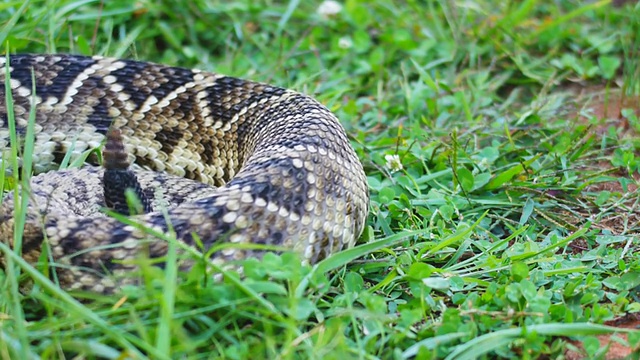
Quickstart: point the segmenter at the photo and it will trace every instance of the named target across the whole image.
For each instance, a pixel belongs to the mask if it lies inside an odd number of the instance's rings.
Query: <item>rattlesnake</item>
[[[70,55],[14,55],[10,57],[10,81],[18,137],[24,139],[33,95],[36,102],[34,164],[35,175],[29,191],[22,190],[23,196],[30,196],[21,255],[30,262],[39,263],[43,241],[49,247],[58,281],[63,288],[103,292],[113,291],[121,283],[118,275],[130,271],[142,251],[152,258],[165,256],[168,242],[148,234],[144,229],[104,215],[103,167],[89,165],[81,169],[55,170],[68,152],[74,160],[86,150],[102,145],[108,131],[113,130],[116,147],[121,140],[125,146],[114,154],[126,154],[142,190],[153,201],[152,211],[130,217],[133,221],[161,234],[174,234],[178,240],[200,250],[214,262],[227,263],[253,256],[260,257],[267,250],[246,244],[260,244],[298,251],[305,262],[314,263],[337,251],[353,245],[362,232],[368,209],[368,191],[362,166],[336,117],[325,107],[310,97],[287,89],[212,73],[130,60]],[[14,198],[8,195],[0,208],[0,240],[13,245],[14,229]],[[5,91],[2,87],[0,99],[0,149],[10,148]],[[219,242],[237,244],[212,253],[206,251]],[[0,59],[0,78],[5,81],[6,57]],[[35,94],[32,94],[32,73],[35,77]],[[9,160],[6,150],[2,158]]]

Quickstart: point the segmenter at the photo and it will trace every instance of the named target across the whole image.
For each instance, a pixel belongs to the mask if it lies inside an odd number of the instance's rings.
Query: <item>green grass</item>
[[[593,336],[618,330],[601,324],[640,310],[640,255],[638,193],[638,138],[611,120],[598,118],[576,94],[578,88],[590,95],[605,89],[609,99],[620,93],[631,99],[639,95],[637,50],[640,7],[613,8],[607,1],[584,2],[576,1],[344,1],[342,11],[328,18],[317,13],[319,2],[227,1],[112,1],[35,0],[0,2],[0,41],[12,52],[66,52],[125,57],[207,70],[268,82],[312,94],[335,112],[342,121],[366,170],[371,190],[371,211],[360,247],[335,255],[314,267],[302,266],[293,253],[247,261],[245,279],[230,271],[221,283],[212,283],[205,274],[211,269],[200,263],[188,274],[178,273],[173,260],[164,269],[142,265],[143,284],[115,295],[67,294],[1,243],[7,266],[0,273],[0,358],[87,358],[226,359],[267,358],[385,359],[560,358],[571,345],[569,339],[582,341],[586,358],[599,358],[606,352]],[[17,281],[30,278],[36,285],[20,294]],[[632,130],[638,130],[637,115],[624,111]],[[632,331],[624,341],[638,347],[640,335]]]

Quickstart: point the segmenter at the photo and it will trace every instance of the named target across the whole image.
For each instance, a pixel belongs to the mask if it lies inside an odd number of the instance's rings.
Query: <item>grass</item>
[[[332,16],[317,13],[319,2],[225,1],[125,1],[31,0],[0,3],[0,40],[12,52],[66,52],[126,57],[213,71],[268,82],[312,94],[339,115],[368,174],[372,208],[360,246],[331,257],[315,267],[302,266],[293,253],[247,261],[245,279],[230,271],[220,283],[207,282],[207,268],[199,262],[190,274],[178,273],[173,260],[164,269],[142,265],[143,284],[109,296],[66,293],[1,243],[6,265],[0,277],[0,358],[149,358],[163,359],[326,358],[391,359],[560,358],[573,349],[587,358],[602,358],[610,348],[601,346],[596,335],[620,332],[613,340],[637,348],[640,340],[639,332],[611,326],[640,312],[640,280],[637,136],[638,63],[637,50],[640,7],[615,8],[606,1],[410,1],[342,2],[342,10]],[[604,107],[612,107],[618,95],[633,100],[624,116],[598,115],[597,107],[575,94],[595,95],[605,91]],[[29,277],[36,285],[20,294],[17,281]]]

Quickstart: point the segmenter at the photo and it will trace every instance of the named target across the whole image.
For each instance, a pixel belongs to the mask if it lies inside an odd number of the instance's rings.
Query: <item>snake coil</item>
[[[177,239],[206,253],[215,244],[222,242],[237,244],[207,255],[215,262],[223,263],[263,254],[266,250],[241,244],[271,245],[300,252],[306,262],[314,263],[337,251],[353,245],[362,232],[368,210],[368,191],[362,166],[337,119],[327,108],[308,96],[282,88],[207,72],[127,60],[69,55],[14,55],[9,58],[0,57],[0,78],[10,77],[17,136],[24,137],[33,96],[36,103],[34,169],[39,175],[33,177],[30,189],[21,189],[22,196],[29,196],[21,255],[33,264],[40,261],[41,249],[46,241],[61,287],[108,293],[119,285],[118,276],[135,267],[131,260],[145,250],[151,258],[164,257],[168,243],[152,234],[174,233]],[[81,169],[55,170],[68,152],[74,160],[86,151],[101,146],[109,130],[117,131],[131,167],[127,169],[139,184],[138,193],[151,200],[144,213],[129,217],[140,227],[122,222],[101,212],[113,196],[102,187],[107,170],[98,166],[86,166]],[[0,240],[14,244],[14,198],[9,194],[0,207]],[[0,149],[10,148],[5,89],[0,89]],[[123,194],[122,185],[116,184],[115,194]]]

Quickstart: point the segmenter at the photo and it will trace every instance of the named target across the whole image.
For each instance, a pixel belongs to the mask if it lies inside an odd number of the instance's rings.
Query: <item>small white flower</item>
[[[342,5],[336,1],[330,0],[326,0],[321,3],[317,10],[318,14],[324,17],[329,17],[338,14],[342,9]]]
[[[394,155],[385,155],[386,164],[385,165],[391,172],[395,172],[399,171],[403,169],[403,166],[398,155],[396,154],[392,154]]]
[[[352,47],[353,45],[353,43],[351,39],[347,37],[341,37],[338,42],[338,46],[342,49],[348,49]]]

